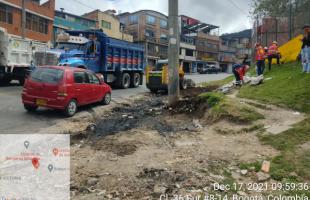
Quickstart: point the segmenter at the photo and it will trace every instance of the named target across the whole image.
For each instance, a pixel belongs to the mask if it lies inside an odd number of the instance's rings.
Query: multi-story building
[[[129,34],[125,31],[124,26],[120,21],[118,17],[114,14],[117,13],[113,10],[108,10],[103,12],[99,10],[95,10],[91,12],[84,14],[83,17],[94,20],[98,21],[97,28],[101,29],[110,37],[114,38],[131,42],[133,42],[133,36]]]
[[[53,34],[53,26],[55,6],[55,0],[50,0],[44,3],[40,4],[40,0],[32,0],[24,1],[24,5],[22,0],[0,0],[0,26],[7,29],[8,33],[42,42],[51,42]],[[26,14],[26,19],[22,21],[22,15],[24,9]],[[23,21],[26,23],[23,25]]]
[[[66,30],[83,30],[96,29],[98,21],[90,19],[76,15],[70,13],[64,12],[63,8],[61,11],[56,10],[55,12],[54,25],[54,35],[53,40],[56,41],[56,38],[58,34]]]
[[[134,42],[145,46],[147,64],[153,66],[155,65],[158,59],[166,59],[168,56],[168,17],[160,12],[149,10],[141,10],[136,12],[130,13],[126,12],[119,15],[120,20],[125,26],[126,31],[132,35]]]
[[[221,67],[224,69],[228,72],[232,72],[232,64],[236,63],[239,57],[240,58],[244,58],[245,54],[246,56],[247,54],[250,59],[252,54],[251,39],[252,32],[251,28],[246,30],[229,34],[224,34],[219,38],[221,38],[220,53],[219,59]]]
[[[159,59],[167,59],[168,57],[168,16],[156,11],[148,10],[142,10],[132,13],[124,13],[119,15],[121,22],[125,24],[125,28],[128,32],[134,36],[134,42],[145,46],[147,65],[154,66]],[[189,73],[192,72],[192,63],[196,61],[197,53],[195,44],[193,39],[189,37],[184,37],[180,36],[180,63],[183,63],[184,70]]]
[[[214,25],[204,23],[196,19],[183,15],[181,17],[181,38],[187,37],[188,38],[192,38],[196,47],[197,53],[197,58],[198,60],[207,61],[217,61],[218,59],[219,53],[220,39],[218,35],[219,33],[219,27]]]

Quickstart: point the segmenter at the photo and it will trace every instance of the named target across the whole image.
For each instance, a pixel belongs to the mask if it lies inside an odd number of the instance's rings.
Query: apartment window
[[[29,31],[30,30],[41,33],[48,34],[48,20],[32,14],[28,13],[26,15],[26,27]]]
[[[111,29],[111,23],[104,20],[102,20],[101,23],[101,27],[105,29]]]
[[[153,16],[147,15],[146,18],[146,23],[152,25],[154,25],[156,22],[156,18]]]
[[[134,24],[138,23],[138,15],[133,15],[129,16],[129,24]]]
[[[161,28],[165,28],[166,29],[168,25],[168,24],[167,20],[165,20],[161,19],[160,22],[160,26]]]
[[[4,4],[0,4],[0,21],[5,23],[12,24],[13,24],[13,19],[12,8]]]
[[[168,36],[167,38],[167,34],[161,34],[160,37],[161,39],[166,40],[167,40]]]
[[[155,35],[154,31],[147,29],[145,31],[145,36],[154,38],[155,36]]]

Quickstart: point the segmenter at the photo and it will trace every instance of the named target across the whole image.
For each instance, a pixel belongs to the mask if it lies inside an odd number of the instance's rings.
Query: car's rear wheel
[[[28,105],[29,104],[24,104],[24,108],[29,112],[33,112],[37,110],[38,106]]]
[[[64,111],[64,113],[67,117],[71,117],[75,115],[77,111],[77,104],[76,100],[72,99],[73,100],[70,100],[67,106]]]
[[[106,93],[101,102],[103,105],[109,105],[111,101],[111,93],[109,92],[107,93]]]
[[[139,73],[135,73],[134,72],[133,77],[131,81],[131,86],[135,88],[139,87],[141,79],[141,77]]]

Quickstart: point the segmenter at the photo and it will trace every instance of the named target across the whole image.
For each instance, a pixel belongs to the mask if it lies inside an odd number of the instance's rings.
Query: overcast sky
[[[252,24],[249,13],[250,9],[251,0],[179,0],[179,14],[183,14],[198,19],[202,22],[220,26],[220,33],[229,33],[243,30],[249,28],[251,28]],[[89,12],[95,9],[99,9],[103,11],[109,9],[115,9],[116,11],[127,12],[131,12],[143,9],[149,9],[161,12],[167,15],[168,13],[168,0],[56,0],[56,9],[64,8],[66,12],[68,12],[79,15]]]

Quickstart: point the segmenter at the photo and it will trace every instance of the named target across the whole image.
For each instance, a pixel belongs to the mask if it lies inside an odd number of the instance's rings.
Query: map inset
[[[0,200],[70,200],[70,136],[62,134],[0,134]]]

